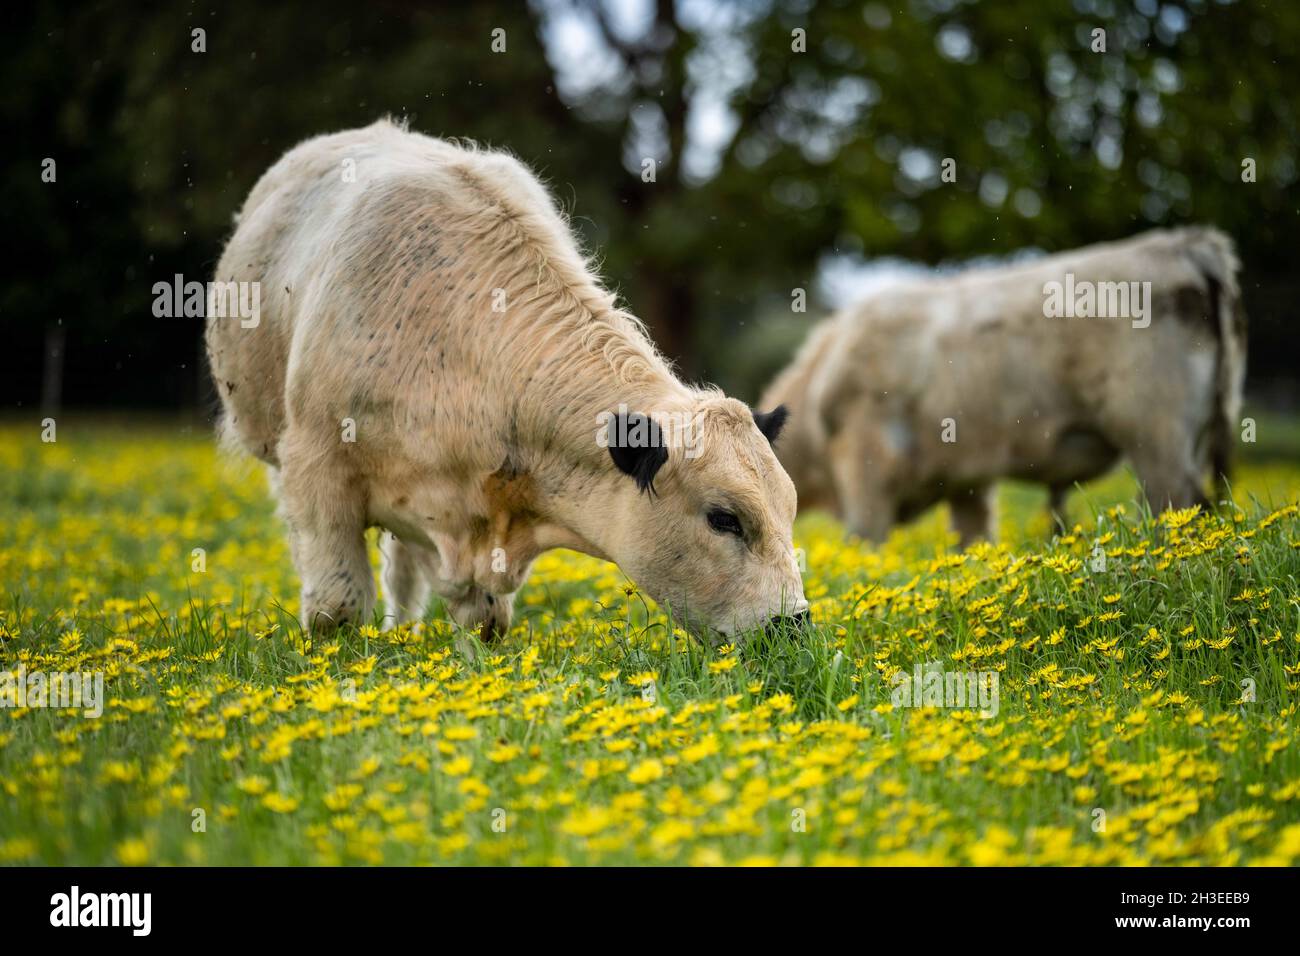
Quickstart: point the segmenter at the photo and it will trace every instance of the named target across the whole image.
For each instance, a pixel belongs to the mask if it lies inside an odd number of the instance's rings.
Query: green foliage
[[[1134,504],[1134,482],[1119,472],[1073,496],[1071,534],[1048,538],[1041,497],[1008,487],[1000,543],[956,552],[937,512],[870,548],[818,514],[799,519],[794,540],[806,553],[811,629],[751,635],[740,646],[708,649],[679,630],[611,565],[567,551],[543,554],[522,590],[512,633],[484,647],[433,609],[423,622],[382,631],[371,625],[311,639],[294,620],[297,581],[259,468],[219,458],[208,438],[161,426],[120,429],[71,418],[50,445],[25,428],[0,428],[0,495],[18,505],[0,513],[0,694],[14,674],[100,674],[99,706],[0,706],[0,864],[585,864],[726,863],[1291,865],[1300,858],[1300,749],[1296,745],[1300,588],[1300,469],[1244,464],[1233,507],[1214,515],[1170,512],[1155,522]],[[947,672],[997,674],[996,714],[965,702],[923,707],[895,694],[897,676],[937,662]],[[1085,565],[1100,545],[1108,561],[1101,571]]]
[[[20,238],[0,300],[0,320],[21,347],[37,344],[42,327],[60,321],[70,328],[70,399],[83,402],[191,401],[197,325],[154,321],[148,311],[152,283],[177,272],[205,278],[244,196],[262,171],[299,139],[396,113],[430,134],[468,137],[515,152],[550,181],[610,279],[688,375],[751,381],[730,336],[760,310],[787,307],[793,287],[813,289],[819,260],[828,253],[901,256],[930,263],[1037,247],[1056,251],[1165,224],[1208,221],[1234,234],[1243,255],[1257,378],[1292,378],[1282,321],[1295,290],[1289,272],[1300,229],[1292,199],[1300,137],[1300,12],[1287,4],[1058,0],[718,3],[713,9],[658,2],[643,29],[629,33],[598,0],[369,8],[323,0],[307,7],[233,3],[208,11],[155,3],[126,16],[112,5],[39,2],[21,10],[4,38],[0,112],[12,133],[8,206]],[[604,73],[545,43],[561,17],[577,23],[617,68]],[[726,108],[736,128],[710,155],[691,121],[710,102]],[[34,394],[39,369],[32,363],[14,370],[5,387],[24,400]],[[59,185],[41,183],[38,165],[47,156],[59,160]],[[642,154],[659,160],[655,183],[640,179]],[[507,52],[491,52],[491,31],[506,30]],[[206,53],[190,49],[194,28],[206,29]],[[1242,182],[1244,158],[1256,160],[1257,182]],[[955,159],[955,183],[938,176],[944,158]],[[1106,52],[1091,50],[1096,28],[1106,30]],[[683,158],[695,145],[706,158],[692,167]],[[806,51],[792,51],[794,30],[804,31]]]

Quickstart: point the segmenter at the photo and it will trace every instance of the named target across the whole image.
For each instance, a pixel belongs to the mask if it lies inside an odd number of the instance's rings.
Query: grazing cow
[[[1205,503],[1201,482],[1208,467],[1217,478],[1225,474],[1244,377],[1245,327],[1236,278],[1238,264],[1230,238],[1208,227],[1158,231],[1013,265],[902,282],[823,322],[763,397],[792,410],[776,451],[796,484],[800,506],[832,509],[855,534],[874,540],[938,501],[947,500],[962,543],[992,533],[991,486],[1000,477],[1036,481],[1050,487],[1052,511],[1060,516],[1068,488],[1106,472],[1122,455],[1128,457],[1154,510]]]
[[[691,630],[713,640],[785,617],[808,616],[791,539],[796,491],[770,448],[785,413],[759,414],[717,391],[687,387],[673,375],[638,323],[595,279],[549,194],[527,168],[510,156],[418,135],[386,120],[371,126],[307,140],[279,159],[250,192],[216,272],[216,288],[259,282],[261,313],[256,322],[222,319],[210,308],[206,344],[229,439],[271,466],[302,587],[302,620],[316,629],[369,618],[375,589],[364,538],[367,526],[381,526],[382,575],[389,614],[401,621],[422,615],[431,592],[445,601],[455,622],[490,636],[509,627],[514,596],[539,552],[563,546],[613,561]]]

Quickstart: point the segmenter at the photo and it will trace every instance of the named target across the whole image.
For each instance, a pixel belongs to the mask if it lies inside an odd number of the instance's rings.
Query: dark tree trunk
[[[695,353],[696,323],[694,290],[683,280],[652,275],[647,281],[645,311],[639,316],[647,325],[658,349],[673,362],[680,376],[688,381],[701,374],[702,368]]]
[[[55,416],[60,411],[62,392],[66,337],[66,330],[60,322],[46,327],[45,334],[43,370],[40,411],[45,418]]]

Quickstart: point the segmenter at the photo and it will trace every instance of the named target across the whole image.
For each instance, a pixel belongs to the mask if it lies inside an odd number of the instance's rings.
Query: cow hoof
[[[481,642],[489,643],[507,634],[510,628],[513,616],[513,594],[498,596],[487,593],[475,587],[460,600],[446,602],[453,621],[460,627],[476,633]]]
[[[346,602],[304,602],[302,619],[306,628],[316,634],[331,634],[343,625],[357,625],[364,614],[358,605]]]

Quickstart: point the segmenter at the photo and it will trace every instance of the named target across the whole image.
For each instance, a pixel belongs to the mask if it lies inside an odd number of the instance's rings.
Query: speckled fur
[[[431,593],[444,599],[456,621],[489,634],[509,625],[513,598],[537,553],[562,546],[613,560],[649,593],[702,633],[732,633],[778,613],[805,609],[791,539],[795,491],[746,406],[713,390],[689,388],[675,378],[640,326],[595,279],[549,195],[527,168],[505,154],[428,138],[384,120],[369,127],[315,138],[295,147],[264,175],[247,199],[215,275],[224,280],[261,282],[263,310],[256,329],[213,318],[207,328],[208,351],[231,440],[273,467],[303,589],[303,619],[317,627],[367,618],[375,596],[363,539],[367,525],[381,525],[386,603],[391,620],[420,615]],[[642,494],[596,441],[597,416],[623,403],[635,411],[700,414],[704,423],[702,454],[692,460],[675,448],[654,483],[659,495]],[[710,531],[704,515],[720,502],[744,509],[745,541]],[[344,418],[356,421],[356,442],[342,441]],[[343,182],[343,160],[354,160],[357,182]],[[506,290],[505,311],[492,311],[496,289]]]

